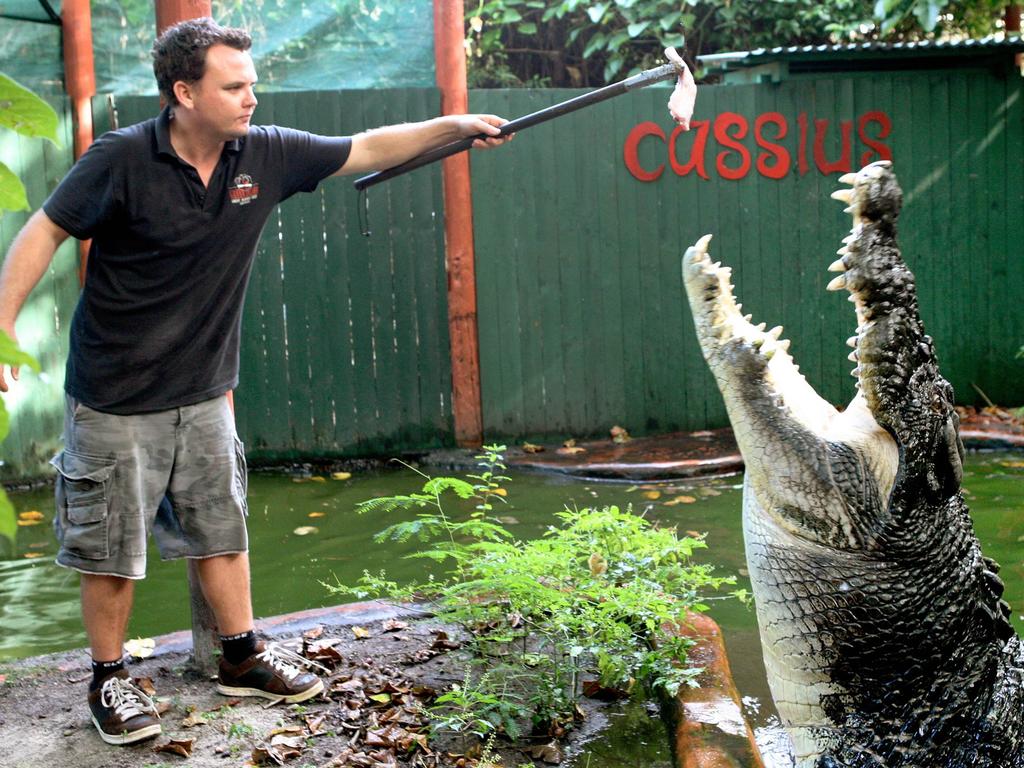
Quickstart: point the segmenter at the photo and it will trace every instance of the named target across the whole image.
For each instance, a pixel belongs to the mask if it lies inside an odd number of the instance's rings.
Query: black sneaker
[[[320,678],[304,670],[304,667],[316,667],[328,671],[323,667],[275,643],[264,646],[261,642],[256,653],[237,665],[231,664],[224,657],[220,660],[217,690],[223,694],[236,697],[255,696],[271,699],[280,699],[287,703],[295,703],[310,699],[323,691],[324,685]]]
[[[88,698],[92,721],[104,742],[116,745],[130,744],[159,735],[162,729],[154,702],[134,684],[127,670],[122,669],[106,678],[97,689],[89,693]]]

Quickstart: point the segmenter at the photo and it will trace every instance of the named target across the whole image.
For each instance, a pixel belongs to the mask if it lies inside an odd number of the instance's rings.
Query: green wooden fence
[[[757,85],[701,88],[695,119],[708,122],[703,170],[685,172],[700,131],[678,136],[673,156],[666,90],[646,89],[524,132],[508,150],[474,156],[473,169],[484,423],[488,437],[552,438],[604,433],[617,423],[637,434],[725,425],[723,404],[700,356],[679,278],[680,256],[700,235],[713,232],[712,255],[733,266],[738,297],[757,320],[784,325],[796,360],[818,391],[831,402],[845,402],[854,394],[845,341],[856,325],[846,294],[825,292],[828,266],[851,224],[841,205],[828,198],[841,172],[821,172],[815,158],[815,128],[820,126],[823,167],[843,160],[842,123],[848,123],[850,168],[879,157],[871,142],[890,152],[907,198],[900,226],[904,256],[917,275],[925,326],[935,339],[944,373],[955,386],[961,403],[977,400],[974,384],[999,403],[1024,402],[1024,365],[1013,356],[1024,340],[1024,263],[1020,223],[1024,207],[1024,108],[1020,72],[962,68],[954,71],[839,76]],[[482,91],[471,93],[471,110],[523,115],[577,94],[573,91]],[[653,133],[638,140],[631,173],[625,160],[628,138],[643,135],[645,122]]]
[[[270,459],[347,454],[390,454],[403,450],[444,445],[452,431],[450,375],[440,173],[437,169],[406,177],[369,194],[370,239],[360,235],[358,199],[347,179],[326,180],[315,193],[295,196],[268,223],[260,244],[245,309],[240,390],[236,393],[237,424],[251,457]],[[434,89],[283,93],[261,95],[257,122],[280,124],[329,135],[351,134],[370,126],[420,120],[436,115],[440,98]],[[155,113],[152,99],[118,99],[120,124],[128,124]]]
[[[1024,315],[1016,305],[1024,290],[1020,216],[1024,211],[1024,82],[1015,70],[959,70],[846,76],[700,89],[695,130],[673,139],[665,88],[640,91],[524,132],[508,147],[472,156],[485,439],[549,438],[601,434],[617,423],[637,434],[723,425],[724,408],[698,350],[681,288],[678,265],[685,246],[711,231],[713,253],[731,265],[745,309],[771,325],[783,323],[803,372],[827,399],[841,403],[853,395],[844,340],[854,327],[853,313],[843,294],[826,293],[827,268],[850,222],[830,199],[844,154],[843,130],[849,130],[849,165],[890,152],[907,197],[900,233],[906,259],[917,274],[924,320],[962,403],[977,400],[972,383],[1001,404],[1024,403],[1024,364],[1013,356],[1024,340]],[[237,420],[251,457],[268,459],[393,453],[450,444],[452,428],[440,172],[434,165],[372,188],[369,193],[370,239],[359,235],[359,201],[347,180],[332,180],[283,204],[264,231],[246,305]],[[7,400],[14,414],[12,437],[3,446],[2,480],[41,475],[59,436],[67,324],[76,296],[74,248],[68,244],[18,324],[22,342],[46,364],[46,381],[26,379]],[[332,134],[435,115],[440,101],[434,89],[261,95],[259,120]],[[65,115],[66,148],[62,151],[5,136],[0,153],[29,183],[30,201],[37,207],[70,165]],[[577,91],[473,91],[470,108],[512,117],[543,108]],[[157,111],[154,98],[118,98],[119,125],[147,118]],[[8,214],[0,222],[4,248],[26,217]],[[102,100],[97,100],[98,124],[107,122]]]

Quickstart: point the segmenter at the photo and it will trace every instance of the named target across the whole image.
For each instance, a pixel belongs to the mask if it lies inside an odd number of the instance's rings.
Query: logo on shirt
[[[246,174],[240,174],[234,178],[234,185],[228,188],[228,195],[231,203],[241,205],[245,205],[258,198],[259,188],[259,184],[253,182],[252,178]]]

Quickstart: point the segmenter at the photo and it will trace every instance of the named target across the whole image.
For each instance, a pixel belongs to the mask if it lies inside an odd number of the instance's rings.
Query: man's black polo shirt
[[[284,128],[253,126],[245,137],[228,143],[205,189],[195,169],[177,156],[170,142],[170,112],[165,109],[157,118],[99,137],[42,206],[52,221],[79,239],[92,238],[85,284],[72,321],[65,390],[91,408],[117,414],[143,413],[196,403],[237,387],[242,306],[252,263],[263,226],[276,204],[300,191],[309,192],[345,163],[352,145],[348,137],[329,138]]]

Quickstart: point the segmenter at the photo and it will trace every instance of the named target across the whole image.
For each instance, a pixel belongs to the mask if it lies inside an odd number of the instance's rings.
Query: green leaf
[[[604,33],[598,32],[588,41],[583,53],[584,58],[589,58],[592,54],[605,46],[607,40],[607,36]]]
[[[2,487],[0,487],[0,545],[0,555],[7,553],[13,554],[15,547],[17,531],[17,516],[14,508]]]
[[[17,211],[30,209],[24,185],[13,171],[0,161],[0,216],[4,210]]]
[[[604,15],[608,7],[608,3],[596,3],[587,8],[587,13],[593,23],[598,24]]]
[[[525,22],[527,23],[520,24],[517,30],[520,34],[527,35],[533,35],[537,34],[537,27],[536,23],[532,22]]]
[[[517,10],[509,8],[505,8],[502,18],[502,23],[508,24],[520,21],[522,20],[522,16]]]
[[[676,10],[662,16],[659,20],[659,25],[662,31],[667,31],[680,22],[680,15]]]
[[[606,81],[611,81],[619,71],[623,64],[623,60],[620,58],[616,58],[608,61],[604,69],[604,77]]]
[[[57,134],[58,120],[56,113],[46,102],[29,90],[4,74],[0,73],[0,127],[9,128],[25,136],[46,138],[59,147],[59,142]]]
[[[26,365],[38,372],[41,366],[35,358],[19,349],[8,335],[4,332],[0,330],[0,365],[13,365],[15,366]]]
[[[925,31],[930,32],[934,30],[938,21],[940,8],[938,4],[929,0],[919,0],[916,4],[915,13],[920,24]]]
[[[651,21],[647,20],[627,25],[627,32],[630,39],[635,38],[649,27]]]

